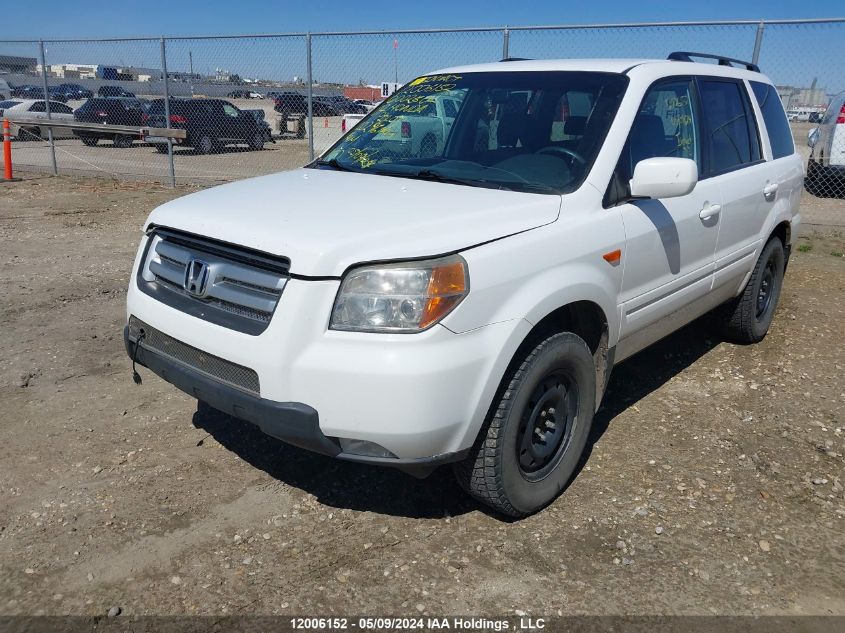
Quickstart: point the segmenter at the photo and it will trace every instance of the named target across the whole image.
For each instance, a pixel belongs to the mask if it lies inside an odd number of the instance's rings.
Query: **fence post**
[[[765,24],[763,20],[761,20],[758,25],[756,33],[755,41],[752,58],[752,63],[757,64],[759,63],[759,58]]]
[[[309,141],[309,153],[310,161],[315,160],[315,155],[313,129],[313,108],[312,99],[313,95],[312,54],[312,45],[311,32],[306,33],[306,42],[307,64],[306,72],[307,90],[307,114],[308,120],[307,129]],[[282,125],[286,125],[285,121]]]
[[[169,89],[169,82],[166,61],[165,37],[161,37],[160,41],[161,59],[161,63],[164,85],[164,96],[166,127],[169,128],[171,124],[170,114]],[[176,186],[172,138],[168,137],[167,141],[168,149],[169,171],[171,188]]]
[[[509,27],[506,25],[503,31],[503,48],[502,59],[509,59]]]
[[[39,40],[40,57],[42,69],[42,79],[45,103],[46,116],[49,120],[51,118],[50,99],[47,75],[46,60],[44,44],[43,40]],[[48,127],[48,137],[50,145],[52,168],[54,176],[58,174],[55,148],[55,144],[53,136],[52,129]]]

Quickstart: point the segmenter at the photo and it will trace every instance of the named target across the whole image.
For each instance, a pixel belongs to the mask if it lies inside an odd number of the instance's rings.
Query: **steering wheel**
[[[586,160],[577,152],[561,146],[546,146],[535,153],[540,154],[545,154],[559,157],[579,163],[583,166],[586,165]]]

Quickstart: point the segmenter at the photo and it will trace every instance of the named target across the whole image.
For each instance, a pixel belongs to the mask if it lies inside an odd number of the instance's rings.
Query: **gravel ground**
[[[615,369],[584,466],[564,495],[542,513],[518,522],[503,521],[465,498],[444,468],[422,482],[396,472],[334,461],[285,446],[248,425],[205,409],[143,369],[144,385],[134,386],[121,338],[126,284],[144,216],[157,204],[190,190],[98,179],[33,177],[20,183],[0,184],[0,505],[0,614],[104,614],[116,607],[124,614],[481,614],[845,614],[845,454],[844,428],[845,236],[835,231],[803,238],[792,259],[772,333],[759,345],[744,347],[722,343],[703,322],[693,324]]]

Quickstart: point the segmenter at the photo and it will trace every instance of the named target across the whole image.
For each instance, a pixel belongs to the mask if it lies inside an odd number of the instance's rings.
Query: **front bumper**
[[[343,452],[338,438],[327,437],[320,429],[318,412],[310,406],[296,402],[277,402],[259,397],[215,379],[185,364],[149,348],[130,334],[129,325],[124,327],[124,344],[129,357],[184,392],[216,409],[232,416],[255,424],[263,433],[287,443],[316,453],[351,461],[396,467],[417,476],[425,476],[440,464],[459,461],[465,457],[469,449],[420,458],[376,457]]]

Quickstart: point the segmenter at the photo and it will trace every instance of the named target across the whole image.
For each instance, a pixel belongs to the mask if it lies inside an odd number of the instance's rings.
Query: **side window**
[[[633,175],[634,168],[639,161],[655,157],[675,157],[686,158],[696,161],[701,172],[700,147],[694,83],[691,79],[674,79],[653,85],[646,94],[634,121],[618,167],[619,176],[625,184]]]
[[[749,105],[744,95],[743,85],[733,81],[703,79],[700,81],[702,106],[704,114],[703,139],[708,151],[710,172],[718,174],[761,159],[761,155],[755,121],[751,115]]]
[[[751,81],[751,86],[763,117],[772,148],[773,158],[775,159],[794,154],[794,145],[791,130],[783,109],[782,103],[774,87],[765,83]]]
[[[31,112],[46,112],[45,101],[39,101],[32,104],[29,110]]]
[[[73,110],[68,106],[64,104],[60,103],[51,103],[51,111],[62,114],[72,114]]]
[[[445,117],[452,118],[456,118],[458,109],[456,102],[450,99],[443,99],[443,108]]]
[[[227,103],[223,103],[222,105],[224,113],[228,116],[233,118],[237,118],[240,113],[235,107]]]

